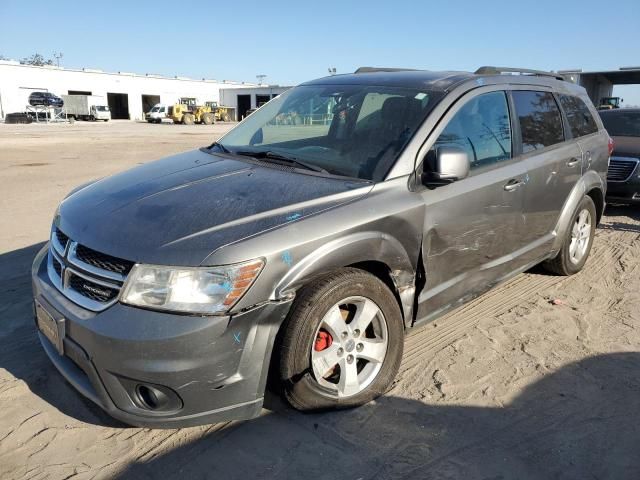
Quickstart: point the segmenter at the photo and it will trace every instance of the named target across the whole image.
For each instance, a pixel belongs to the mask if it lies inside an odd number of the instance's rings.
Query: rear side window
[[[600,112],[600,116],[609,135],[614,136],[623,136],[640,137],[640,111],[635,110],[629,111],[619,109]]]
[[[589,109],[583,100],[579,97],[567,95],[560,95],[559,97],[561,105],[566,114],[573,137],[575,138],[591,134],[597,132],[598,128],[596,123]]]
[[[523,153],[541,149],[563,142],[564,137],[560,112],[553,95],[548,92],[524,91],[513,91],[512,93],[521,131]]]
[[[511,155],[511,133],[509,111],[505,92],[499,91],[480,95],[470,100],[454,115],[437,140],[435,146],[454,146],[465,150],[471,160],[471,169],[510,159]]]

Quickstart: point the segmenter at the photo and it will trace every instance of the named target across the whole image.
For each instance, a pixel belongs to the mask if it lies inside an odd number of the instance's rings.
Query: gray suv
[[[211,146],[153,162],[76,189],[61,203],[54,217],[49,244],[37,255],[32,270],[36,320],[40,341],[54,365],[78,390],[121,421],[140,426],[175,427],[254,417],[260,413],[267,384],[280,392],[293,407],[304,411],[358,406],[386,392],[396,375],[402,357],[404,332],[413,327],[423,325],[507,279],[542,262],[555,274],[577,273],[585,264],[604,205],[610,140],[584,90],[549,73],[485,67],[473,73],[366,68],[305,83],[270,101]]]

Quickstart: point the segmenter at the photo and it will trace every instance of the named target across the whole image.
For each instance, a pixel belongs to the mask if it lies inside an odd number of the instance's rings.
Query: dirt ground
[[[112,122],[108,124],[42,125],[0,125],[0,419],[0,479],[174,478],[357,479],[401,478],[472,479],[636,479],[640,477],[640,208],[608,207],[585,270],[572,278],[551,276],[538,269],[525,273],[407,337],[403,367],[390,393],[377,401],[356,410],[309,415],[294,412],[274,399],[259,419],[175,430],[132,429],[113,420],[74,391],[55,370],[38,344],[32,319],[29,267],[36,250],[46,241],[53,212],[64,195],[77,184],[173,153],[200,147],[216,139],[228,126],[177,126]]]

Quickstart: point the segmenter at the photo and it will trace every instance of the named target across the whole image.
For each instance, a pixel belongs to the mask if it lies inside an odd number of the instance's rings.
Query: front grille
[[[55,234],[56,238],[60,245],[63,251],[66,247],[69,239],[70,238],[59,229],[57,227],[55,230]]]
[[[70,272],[68,280],[68,287],[82,295],[96,302],[105,303],[117,297],[118,293],[118,289],[113,289],[91,281],[79,276],[72,272]]]
[[[123,275],[127,275],[133,266],[134,262],[132,262],[101,253],[81,245],[77,245],[75,252],[77,258],[80,260],[97,268],[98,268]]]
[[[631,176],[637,165],[639,161],[632,159],[625,159],[615,158],[611,157],[610,163],[607,175],[607,179],[610,181],[625,181]]]
[[[53,269],[60,278],[62,274],[62,266],[58,260],[54,257],[53,256],[52,261]]]
[[[134,262],[107,255],[77,243],[56,228],[52,235],[49,255],[48,274],[53,285],[69,299],[82,307],[92,311],[101,311],[112,305],[117,299],[129,272],[133,266]]]

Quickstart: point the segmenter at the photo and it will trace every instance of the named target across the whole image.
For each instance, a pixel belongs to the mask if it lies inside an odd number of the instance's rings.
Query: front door
[[[512,157],[512,128],[506,92],[494,88],[490,91],[473,91],[458,101],[441,122],[444,126],[432,148],[434,152],[441,144],[465,149],[470,160],[470,175],[465,179],[433,189],[426,189],[421,193],[426,207],[422,254],[426,275],[424,287],[419,296],[417,318],[419,322],[428,320],[439,313],[488,289],[519,266],[515,253],[522,245],[519,238],[523,224],[522,213],[527,173],[523,163]]]

